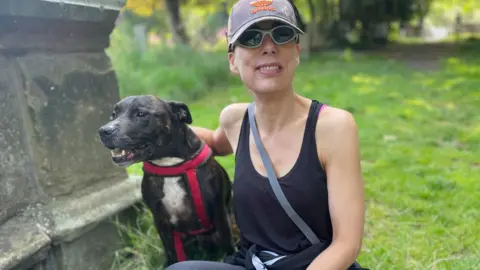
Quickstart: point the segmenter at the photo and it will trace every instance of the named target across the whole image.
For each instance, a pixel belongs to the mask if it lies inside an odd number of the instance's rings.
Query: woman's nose
[[[272,53],[275,54],[277,49],[275,44],[270,35],[266,35],[262,43],[262,46],[263,54],[268,54]]]

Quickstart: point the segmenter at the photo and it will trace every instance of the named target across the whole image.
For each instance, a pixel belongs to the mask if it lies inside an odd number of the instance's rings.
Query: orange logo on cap
[[[260,11],[274,11],[275,9],[274,7],[270,6],[272,4],[273,0],[257,0],[250,2],[250,5],[254,7],[256,7],[251,10],[252,15]]]

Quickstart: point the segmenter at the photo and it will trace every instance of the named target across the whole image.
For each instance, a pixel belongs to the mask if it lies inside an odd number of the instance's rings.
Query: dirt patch
[[[403,62],[412,68],[428,71],[434,71],[441,67],[441,61],[447,57],[455,55],[457,48],[456,44],[438,43],[432,44],[394,44],[382,49],[366,53],[369,55],[384,57],[390,59],[392,59]]]

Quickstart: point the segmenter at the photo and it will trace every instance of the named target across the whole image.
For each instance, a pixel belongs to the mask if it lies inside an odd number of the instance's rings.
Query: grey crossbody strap
[[[299,216],[291,206],[285,196],[279,184],[272,165],[267,153],[264,149],[259,136],[254,115],[254,103],[250,103],[248,107],[249,122],[255,143],[259,152],[267,172],[268,179],[276,197],[287,214],[308,239],[312,244],[318,244],[320,241],[314,233],[310,228]]]

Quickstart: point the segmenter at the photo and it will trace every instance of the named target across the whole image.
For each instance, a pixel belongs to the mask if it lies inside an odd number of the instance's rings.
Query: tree
[[[170,28],[173,34],[174,40],[176,43],[179,42],[188,45],[189,43],[189,39],[186,33],[185,28],[180,15],[180,5],[178,0],[165,0],[165,3],[168,11],[169,17]]]
[[[162,14],[167,14],[167,18],[169,28],[173,35],[173,38],[176,43],[189,44],[189,39],[186,33],[185,29],[180,13],[180,5],[186,1],[170,0],[127,0],[123,11],[127,10],[140,17],[145,18],[146,22],[150,18],[150,23],[155,23],[159,17],[154,16],[158,13]]]

